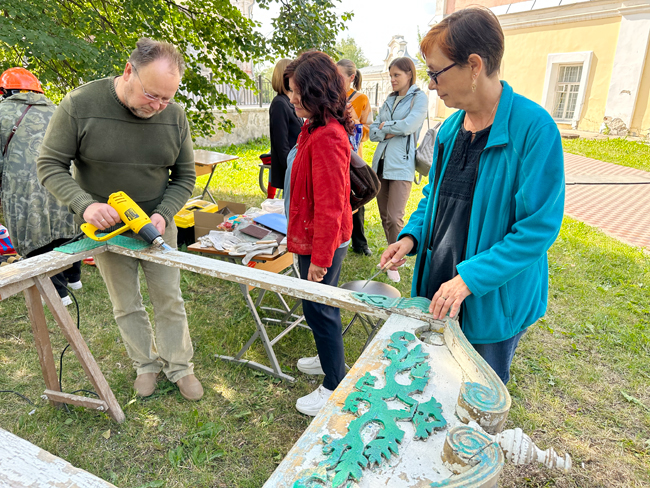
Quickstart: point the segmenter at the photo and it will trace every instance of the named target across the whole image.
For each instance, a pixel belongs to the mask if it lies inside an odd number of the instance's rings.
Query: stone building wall
[[[214,113],[217,120],[222,116],[232,121],[235,125],[235,127],[230,134],[223,131],[217,130],[215,134],[208,138],[198,138],[195,143],[199,146],[227,146],[231,144],[243,144],[253,139],[265,136],[269,137],[269,106],[262,107],[240,107],[241,113],[239,113],[233,108],[229,108],[226,114],[219,112]]]

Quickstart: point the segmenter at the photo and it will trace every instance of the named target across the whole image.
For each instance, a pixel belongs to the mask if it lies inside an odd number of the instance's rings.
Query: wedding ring
[[[447,297],[445,297],[441,296],[441,297],[445,302],[447,299]]]

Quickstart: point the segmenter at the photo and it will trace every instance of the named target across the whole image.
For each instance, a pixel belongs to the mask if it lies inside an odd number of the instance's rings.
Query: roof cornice
[[[507,14],[497,15],[504,31],[541,26],[552,25],[624,16],[643,13],[650,13],[650,0],[626,0],[622,1],[604,0],[585,1],[554,7],[538,9],[534,8],[534,1],[532,9]]]

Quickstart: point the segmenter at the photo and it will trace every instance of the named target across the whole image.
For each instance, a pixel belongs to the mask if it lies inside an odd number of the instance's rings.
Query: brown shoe
[[[134,383],[134,388],[138,396],[143,397],[147,397],[152,395],[155,390],[158,373],[145,373],[137,376],[137,377]]]
[[[192,401],[196,401],[202,398],[204,392],[201,384],[194,374],[190,374],[183,377],[176,382],[182,396],[186,399]]]

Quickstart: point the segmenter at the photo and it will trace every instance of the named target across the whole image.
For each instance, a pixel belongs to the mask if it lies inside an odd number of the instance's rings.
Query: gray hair
[[[136,42],[136,47],[129,57],[128,62],[138,68],[143,67],[159,59],[164,59],[169,61],[171,65],[176,67],[181,79],[185,70],[185,62],[183,56],[173,44],[165,42],[157,41],[147,38],[141,38]]]

